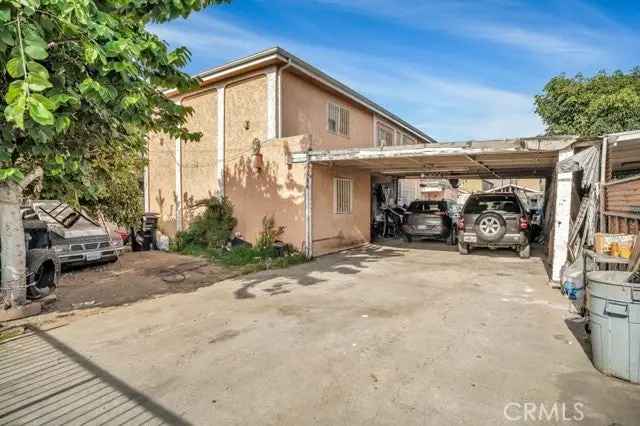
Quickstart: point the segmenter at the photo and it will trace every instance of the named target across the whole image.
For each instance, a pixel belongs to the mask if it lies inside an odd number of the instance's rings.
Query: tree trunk
[[[1,247],[0,251],[1,265],[1,286],[5,307],[21,305],[26,304],[26,255],[24,230],[20,213],[20,204],[22,196],[22,187],[12,182],[0,183],[0,239]]]
[[[28,175],[19,183],[8,181],[0,182],[0,260],[1,264],[0,273],[0,287],[4,301],[5,308],[26,304],[26,256],[25,237],[20,208],[24,189],[33,182],[42,178],[43,170],[38,166],[36,169]]]

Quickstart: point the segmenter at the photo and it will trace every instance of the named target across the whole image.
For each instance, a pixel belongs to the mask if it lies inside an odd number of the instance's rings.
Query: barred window
[[[349,110],[333,103],[328,103],[328,131],[332,133],[338,134],[344,136],[349,136]]]
[[[351,214],[352,210],[353,180],[348,178],[334,178],[334,212],[337,214]]]
[[[385,125],[379,123],[377,129],[377,142],[378,146],[389,146],[393,145],[393,138],[394,134],[393,129]]]

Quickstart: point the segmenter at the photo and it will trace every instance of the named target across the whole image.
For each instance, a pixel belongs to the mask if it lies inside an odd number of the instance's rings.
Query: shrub
[[[227,266],[240,268],[245,273],[274,268],[285,268],[289,266],[305,262],[306,258],[289,245],[285,245],[279,250],[273,245],[284,232],[284,226],[276,226],[274,218],[265,216],[262,221],[263,227],[254,248],[248,245],[228,248],[226,243],[231,239],[232,232],[237,222],[233,215],[233,209],[231,203],[225,198],[211,198],[192,205],[206,206],[205,210],[195,218],[187,230],[178,233],[172,244],[172,250],[188,255],[203,256],[211,260]]]
[[[198,249],[221,249],[231,238],[233,230],[238,222],[233,216],[233,207],[230,201],[225,197],[212,197],[198,202],[193,207],[205,207],[204,211],[194,218],[188,229],[177,234],[174,247],[178,251],[198,251]]]
[[[284,233],[285,227],[283,226],[276,226],[274,217],[273,215],[268,217],[264,216],[262,220],[262,226],[263,228],[256,242],[256,248],[260,250],[267,250],[271,249],[278,238]]]

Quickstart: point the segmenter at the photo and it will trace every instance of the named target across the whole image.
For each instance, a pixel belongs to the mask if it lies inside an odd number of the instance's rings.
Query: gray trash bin
[[[626,272],[610,271],[594,271],[587,274],[589,298],[590,321],[593,358],[594,365],[603,373],[625,379],[635,383],[640,383],[640,284],[632,284],[626,282],[630,274]]]

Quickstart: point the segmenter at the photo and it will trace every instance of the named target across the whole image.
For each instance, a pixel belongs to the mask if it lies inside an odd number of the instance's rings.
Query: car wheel
[[[406,242],[411,243],[413,240],[412,236],[406,233],[403,234],[403,235]]]
[[[503,217],[499,214],[492,212],[487,212],[478,217],[475,223],[475,228],[476,232],[481,239],[488,242],[493,242],[498,241],[503,237],[506,232],[506,223]]]
[[[525,259],[529,258],[530,256],[530,244],[526,244],[519,247],[519,257]]]
[[[28,296],[32,299],[37,299],[48,295],[51,289],[55,287],[55,281],[56,275],[55,266],[49,262],[45,262],[38,267],[33,277],[32,285],[28,287]]]
[[[469,245],[458,240],[458,250],[460,254],[465,255],[469,254]]]

